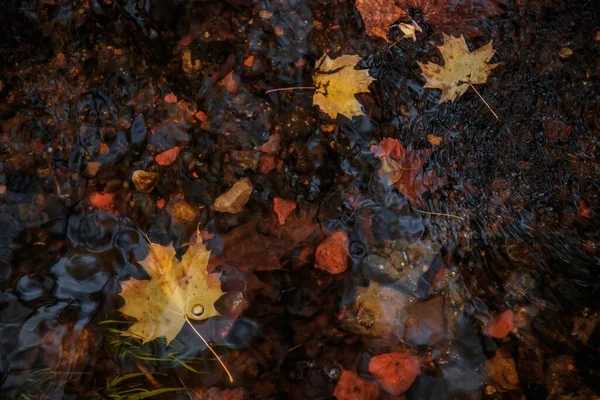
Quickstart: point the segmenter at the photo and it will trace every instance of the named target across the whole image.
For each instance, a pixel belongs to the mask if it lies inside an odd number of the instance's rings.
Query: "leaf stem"
[[[219,356],[210,345],[196,329],[193,325],[189,320],[187,316],[188,315],[184,315],[186,321],[189,325],[194,331],[197,335],[204,343],[213,354],[221,365],[228,376],[229,379],[232,384],[234,381],[232,376],[230,372]]]
[[[472,82],[468,81],[467,82],[469,85],[476,93],[482,101],[487,107],[495,117],[495,118],[499,120],[499,118],[498,116],[491,107],[482,96],[478,91],[471,83]]]
[[[316,87],[310,86],[312,87],[302,87],[300,86],[298,87],[281,88],[273,89],[269,90],[264,93],[267,94],[274,92],[283,91],[303,90],[316,90]]]
[[[415,211],[425,214],[432,215],[443,216],[456,218],[462,220],[463,220],[463,218],[459,216],[445,213],[429,212],[422,210],[420,210],[416,208],[411,205],[411,208]]]

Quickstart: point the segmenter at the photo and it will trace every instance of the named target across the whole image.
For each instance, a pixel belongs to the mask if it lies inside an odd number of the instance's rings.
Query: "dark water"
[[[112,398],[331,399],[343,369],[373,381],[368,366],[373,355],[408,350],[420,359],[421,372],[404,396],[379,392],[382,399],[593,399],[600,395],[599,235],[600,191],[600,9],[595,1],[422,2],[400,3],[423,30],[414,42],[392,27],[389,43],[368,36],[353,1],[5,0],[0,4],[0,313],[0,389],[2,399]],[[123,304],[120,282],[145,276],[138,263],[148,255],[146,239],[166,245],[171,241],[181,256],[197,227],[201,228],[227,295],[216,304],[223,315],[195,325],[221,356],[235,378],[231,385],[214,357],[187,325],[168,347],[162,339],[145,344],[119,335],[131,324],[117,311]],[[472,90],[453,102],[438,105],[440,91],[425,89],[417,61],[441,62],[436,46],[444,33],[465,35],[471,50],[493,41],[498,67],[478,90],[498,115],[497,121]],[[368,116],[333,120],[312,106],[312,91],[264,93],[269,89],[311,85],[315,63],[325,51],[331,55],[358,54],[375,81],[369,94],[359,95]],[[407,148],[432,152],[422,167],[440,179],[439,188],[411,201],[377,177],[381,161],[372,150],[386,137],[396,138]],[[335,230],[348,235],[349,270],[334,276],[313,267],[316,246]],[[255,188],[243,212],[232,215],[211,210],[213,201],[241,177],[248,177]],[[514,329],[504,340],[489,337],[486,327],[491,318],[508,309],[514,312]],[[282,227],[272,212],[275,196],[295,201],[299,207]],[[135,190],[131,173],[141,169],[158,174],[157,186],[149,192]],[[158,165],[156,155],[175,146],[182,148],[174,164]],[[259,149],[275,133],[281,136],[281,146],[271,155]],[[190,218],[174,218],[174,210],[189,205]],[[442,137],[439,146],[428,143],[427,134]],[[164,97],[172,93],[180,102],[168,103]]]

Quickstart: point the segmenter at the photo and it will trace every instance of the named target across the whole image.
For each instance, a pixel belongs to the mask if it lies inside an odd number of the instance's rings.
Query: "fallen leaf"
[[[317,63],[317,68],[313,75],[313,77],[316,88],[313,98],[313,105],[318,105],[323,112],[327,114],[332,118],[336,118],[339,113],[349,118],[356,116],[364,115],[361,105],[355,97],[357,93],[369,92],[368,86],[376,79],[369,75],[368,70],[357,70],[355,67],[361,59],[358,55],[344,55],[333,60],[325,53]]]
[[[321,242],[317,248],[315,256],[316,258],[315,267],[323,270],[332,274],[339,274],[344,272],[348,266],[349,257],[348,252],[348,238],[346,233],[341,231],[334,231],[331,235]]]
[[[390,157],[396,161],[400,160],[404,154],[404,150],[403,146],[397,139],[389,138],[385,138],[381,140],[381,141],[375,152],[375,157],[379,158],[386,157]]]
[[[339,400],[376,400],[379,396],[379,387],[374,383],[362,378],[354,372],[347,370],[343,370],[334,391],[334,396]]]
[[[229,389],[221,389],[216,387],[212,387],[207,390],[201,387],[192,389],[188,392],[192,400],[243,400],[247,398],[247,394],[245,392],[243,388]]]
[[[398,27],[406,38],[410,38],[414,41],[416,41],[416,32],[422,32],[422,28],[413,20],[410,24],[406,23],[398,23]]]
[[[438,47],[442,55],[444,62],[443,66],[431,63],[419,64],[423,74],[426,77],[427,81],[424,87],[429,88],[441,89],[442,93],[440,104],[448,101],[452,101],[463,94],[469,87],[469,83],[472,85],[485,83],[491,71],[501,64],[488,64],[488,62],[495,54],[491,41],[487,44],[472,52],[469,51],[463,35],[456,37],[450,36],[443,34],[444,38],[444,44]]]
[[[387,184],[392,185],[410,201],[415,202],[424,194],[437,189],[445,183],[445,178],[437,176],[437,171],[433,169],[426,170],[422,167],[428,162],[433,151],[432,149],[427,149],[413,150],[411,146],[404,150],[401,158],[397,161],[391,157],[384,156],[380,158],[381,162],[381,166],[378,172],[380,177],[385,180]]]
[[[281,225],[274,217],[264,221],[260,221],[256,218],[225,233],[221,238],[221,248],[214,251],[216,256],[211,258],[211,267],[226,266],[245,272],[251,272],[257,270],[273,270],[281,268],[280,260],[286,253],[291,252],[295,248],[301,248],[305,247],[302,243],[313,238],[317,234],[321,234],[321,229],[316,221],[317,207],[307,208],[300,206],[297,212],[287,218],[285,225]]]
[[[356,0],[356,7],[360,14],[364,22],[367,33],[371,36],[376,36],[387,40],[387,33],[391,25],[402,16],[406,14],[396,5],[394,0]]]
[[[206,272],[210,255],[200,238],[196,237],[190,242],[190,246],[180,261],[176,258],[176,252],[172,245],[166,246],[150,243],[148,256],[140,263],[151,279],[140,281],[133,278],[123,283],[121,295],[126,303],[120,310],[125,315],[136,318],[136,322],[123,335],[140,338],[144,343],[164,336],[168,344],[176,337],[187,319],[203,320],[219,314],[213,305],[224,293],[221,289],[220,274]]]
[[[156,156],[155,160],[159,165],[166,166],[170,165],[176,160],[178,155],[181,149],[177,146],[174,147]]]
[[[295,202],[287,200],[282,198],[276,197],[273,202],[274,204],[274,210],[277,215],[278,219],[280,225],[284,225],[286,220],[289,216],[297,207]]]
[[[391,394],[396,395],[406,392],[420,373],[420,363],[417,357],[408,352],[394,352],[392,353],[383,354],[373,357],[369,363],[369,373],[375,377],[380,387],[387,392]]]
[[[149,172],[142,170],[136,170],[132,175],[132,180],[137,191],[144,192],[148,193],[152,191],[158,182],[158,174],[153,172]]]
[[[253,188],[252,184],[248,178],[243,178],[238,181],[228,190],[217,198],[214,202],[212,207],[215,211],[235,214],[241,212],[249,200],[252,193]]]
[[[396,0],[396,4],[406,13],[410,10],[414,10],[418,11],[424,21],[435,31],[440,31],[457,34],[464,33],[469,37],[473,37],[480,33],[481,18],[494,15],[504,12],[498,5],[498,0]]]
[[[222,249],[217,251],[217,256],[211,259],[211,268],[219,266],[226,266],[231,267],[243,272],[252,272],[255,270],[272,270],[280,268],[280,259],[289,248],[288,243],[281,239],[261,234],[257,230],[258,219],[255,219],[247,223],[239,226],[233,229],[222,236]]]
[[[486,328],[486,332],[492,337],[499,339],[505,338],[512,331],[514,327],[514,314],[512,310],[506,310],[500,314],[496,315],[488,324]]]

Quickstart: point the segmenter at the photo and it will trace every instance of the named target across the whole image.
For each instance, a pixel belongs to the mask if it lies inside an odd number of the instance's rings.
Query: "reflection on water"
[[[398,26],[391,27],[387,40],[369,36],[354,1],[258,0],[199,1],[117,0],[7,0],[0,4],[0,212],[0,381],[2,398],[43,399],[101,398],[298,399],[352,398],[463,399],[590,399],[599,396],[600,361],[598,215],[600,211],[598,63],[600,16],[591,3],[572,4],[550,0],[395,2],[404,12],[398,22],[415,22],[421,30],[414,40],[404,38]],[[194,325],[234,375],[233,384],[195,332],[187,324],[168,347],[163,339],[146,342],[120,335],[134,322],[120,314],[122,281],[149,278],[139,264],[148,254],[147,241],[173,246],[181,257],[197,232],[212,252],[208,268],[220,272],[224,295],[215,305],[221,316]],[[453,102],[439,104],[440,91],[426,89],[417,61],[439,63],[442,34],[464,35],[471,51],[492,41],[496,54],[491,62],[502,62],[477,89],[499,117],[497,121],[472,89]],[[333,120],[312,105],[312,73],[323,53],[361,55],[359,66],[376,79],[368,93],[359,94],[366,116]],[[214,212],[214,200],[245,176],[254,189],[241,214]],[[392,187],[388,176],[392,168],[403,179]],[[376,365],[388,353],[395,364]],[[370,8],[377,10],[386,2],[374,1]],[[304,88],[266,93],[273,88]]]

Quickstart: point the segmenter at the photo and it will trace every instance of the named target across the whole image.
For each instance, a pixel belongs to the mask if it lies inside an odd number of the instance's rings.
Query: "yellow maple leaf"
[[[355,94],[369,91],[368,87],[375,78],[370,76],[368,70],[357,70],[355,67],[361,59],[358,55],[342,55],[334,60],[325,54],[317,63],[317,69],[313,75],[316,88],[313,98],[313,105],[318,105],[322,110],[333,118],[337,117],[338,113],[350,118],[357,116],[364,115],[361,105],[355,97]]]
[[[444,42],[442,46],[437,46],[441,53],[444,60],[444,66],[431,63],[419,64],[423,74],[427,78],[427,82],[424,87],[431,88],[441,89],[442,93],[440,103],[454,100],[465,92],[469,87],[469,83],[472,85],[485,83],[490,72],[501,64],[488,64],[489,60],[494,56],[495,52],[491,41],[487,44],[472,52],[469,51],[463,36],[457,37],[449,36],[444,34]]]
[[[199,237],[192,242],[180,262],[176,257],[176,252],[172,245],[166,246],[150,243],[148,256],[140,264],[150,276],[151,280],[141,280],[131,279],[123,283],[121,295],[126,303],[120,310],[123,314],[136,318],[136,322],[123,335],[141,338],[145,342],[164,336],[169,344],[177,335],[185,323],[187,318],[195,320],[203,320],[220,314],[213,305],[224,293],[221,289],[220,274],[206,272],[210,255]]]

